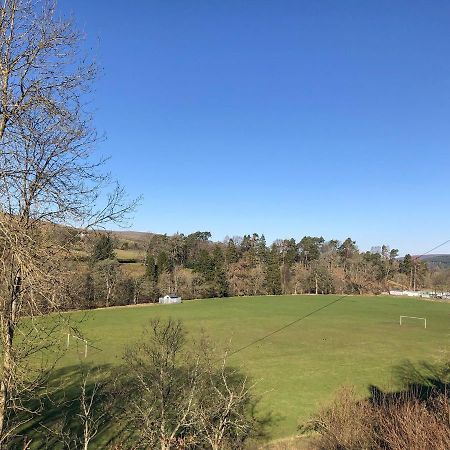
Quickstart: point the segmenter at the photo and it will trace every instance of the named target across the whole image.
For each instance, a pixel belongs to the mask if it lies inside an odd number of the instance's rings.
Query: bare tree
[[[119,262],[116,260],[107,259],[97,263],[97,270],[103,280],[105,287],[105,306],[108,307],[110,306],[111,300],[113,300],[116,286],[119,277],[120,267]]]
[[[103,366],[93,367],[87,366],[80,361],[79,372],[72,372],[72,380],[71,392],[67,391],[65,386],[50,390],[47,395],[55,397],[50,401],[52,410],[46,411],[47,417],[41,417],[39,430],[41,442],[45,442],[45,448],[64,448],[68,450],[79,449],[87,450],[91,447],[96,436],[107,427],[110,423],[114,406],[114,399],[110,396],[107,387],[115,380],[108,377],[109,371]],[[59,418],[56,421],[48,418],[55,415]]]
[[[145,333],[144,339],[128,349],[125,354],[125,364],[122,370],[122,387],[116,396],[124,406],[124,417],[127,423],[127,429],[131,429],[140,446],[163,450],[197,448],[217,450],[242,448],[249,437],[254,435],[260,428],[259,423],[252,414],[255,403],[251,392],[252,388],[247,379],[240,371],[229,367],[226,356],[218,358],[217,353],[205,337],[196,342],[186,341],[184,329],[181,323],[171,320],[164,322],[155,319]],[[132,445],[129,439],[127,445]]]
[[[132,279],[132,283],[133,291],[132,290],[133,295],[132,300],[134,305],[135,305],[140,302],[139,301],[142,291],[146,281],[146,279],[145,275],[137,277],[136,277]]]
[[[208,346],[201,345],[202,353],[201,359],[203,362],[200,374],[203,380],[194,412],[196,421],[197,433],[202,439],[204,447],[216,450],[227,448],[237,449],[243,447],[249,436],[253,435],[258,427],[257,421],[251,415],[250,407],[253,401],[252,392],[253,387],[239,370],[229,367],[226,352],[219,364]]]
[[[67,233],[66,238],[55,241],[57,227],[89,228],[123,219],[133,206],[125,201],[123,189],[117,184],[110,195],[105,196],[104,190],[112,181],[108,174],[102,172],[103,159],[95,160],[93,152],[97,136],[91,125],[91,116],[86,110],[86,101],[97,72],[96,66],[81,56],[79,45],[81,37],[73,27],[71,22],[57,17],[53,1],[4,0],[0,7],[0,296],[1,373],[0,388],[0,447],[4,444],[20,423],[15,413],[20,409],[29,412],[21,400],[23,394],[35,386],[39,377],[30,378],[23,370],[23,364],[33,354],[49,347],[50,330],[34,319],[42,313],[59,310],[64,301],[65,283],[65,265],[75,233]],[[99,198],[106,198],[104,206],[99,207]],[[23,322],[24,314],[31,318]]]
[[[183,349],[185,334],[180,322],[169,321],[165,323],[158,320],[154,320],[144,335],[144,340],[126,351],[124,358],[126,363],[125,372],[131,375],[131,379],[126,379],[124,397],[128,402],[126,414],[145,448],[158,448],[162,450],[167,450],[175,448],[183,448],[185,431],[193,426],[193,412],[198,380],[197,374],[198,362],[194,360],[189,366],[184,366]],[[132,390],[127,389],[132,384]]]
[[[107,410],[102,404],[100,408],[98,406],[101,395],[105,385],[97,380],[90,381],[92,373],[89,369],[82,372],[80,399],[80,408],[78,414],[79,421],[81,422],[82,428],[82,436],[80,440],[81,446],[84,450],[88,450],[90,444],[92,440],[98,433],[104,423],[107,416]]]

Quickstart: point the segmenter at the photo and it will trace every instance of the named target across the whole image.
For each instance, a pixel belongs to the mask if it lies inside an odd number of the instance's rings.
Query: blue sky
[[[449,178],[450,150],[450,3],[443,1],[188,1],[146,1],[60,0],[61,11],[72,13],[104,70],[95,87],[96,125],[108,138],[98,146],[101,153],[111,155],[110,169],[126,187],[131,196],[144,195],[133,224],[135,230],[167,233],[209,230],[215,239],[255,232],[265,234],[268,239],[314,235],[342,239],[351,236],[364,249],[385,243],[404,252],[422,253],[450,237]],[[438,251],[450,253],[450,244]]]

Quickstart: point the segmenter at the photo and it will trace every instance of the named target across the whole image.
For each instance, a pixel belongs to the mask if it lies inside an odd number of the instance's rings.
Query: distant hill
[[[435,267],[443,268],[446,269],[450,269],[450,254],[428,254],[430,255],[425,255],[420,257],[421,260],[426,262],[430,268]]]
[[[116,237],[117,239],[126,240],[139,243],[147,243],[149,240],[154,234],[155,233],[148,232],[132,231],[126,230],[123,230],[119,231],[110,231],[112,235]]]

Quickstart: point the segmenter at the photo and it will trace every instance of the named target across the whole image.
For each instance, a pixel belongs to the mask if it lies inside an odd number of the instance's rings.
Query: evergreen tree
[[[202,249],[199,253],[197,259],[194,264],[194,270],[198,273],[202,275],[206,281],[211,282],[214,278],[214,264],[212,259],[206,249]]]
[[[157,274],[158,276],[162,273],[166,271],[171,272],[172,268],[170,262],[170,260],[168,255],[165,251],[161,251],[158,253],[157,262]]]
[[[323,237],[304,236],[299,243],[298,246],[300,253],[300,257],[305,267],[309,266],[312,261],[319,259],[321,253],[321,249],[325,241]]]
[[[409,275],[411,272],[413,268],[413,262],[412,257],[410,254],[406,254],[402,261],[401,262],[399,268],[399,272]]]
[[[265,264],[267,259],[267,247],[266,240],[264,235],[263,233],[259,239],[257,246],[257,256],[260,262],[260,263]]]
[[[294,239],[292,238],[293,239],[285,240],[283,242],[283,264],[288,265],[286,266],[290,267],[297,261],[298,251],[296,243]]]
[[[268,294],[278,295],[282,293],[281,283],[280,264],[278,250],[275,244],[273,244],[270,251],[268,254],[266,269],[266,285]]]
[[[95,243],[91,259],[95,262],[110,259],[115,259],[114,247],[114,243],[111,236],[108,232],[107,234],[101,234]]]
[[[250,236],[251,235],[244,235],[240,247],[242,253],[248,252],[251,251],[253,246],[252,239]]]
[[[147,255],[146,262],[146,276],[149,281],[151,288],[155,287],[158,281],[158,267],[154,257],[151,255]]]
[[[239,253],[236,245],[233,240],[234,239],[230,239],[228,242],[226,252],[226,260],[228,264],[236,263],[239,259]]]
[[[226,297],[228,294],[228,285],[225,267],[224,255],[220,245],[215,245],[212,256],[212,261],[214,269],[213,282],[213,289],[216,297]]]
[[[345,271],[348,271],[350,263],[351,258],[356,254],[358,253],[358,249],[356,245],[356,242],[354,241],[349,237],[344,241],[338,249],[338,252],[341,258],[343,267]]]

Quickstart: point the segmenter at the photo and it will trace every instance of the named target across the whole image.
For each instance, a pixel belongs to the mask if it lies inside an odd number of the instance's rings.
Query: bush
[[[377,448],[374,436],[374,432],[375,426],[373,408],[368,400],[358,400],[355,391],[353,387],[341,387],[337,393],[334,401],[327,407],[319,411],[312,421],[300,428],[302,432],[314,431],[318,433],[318,437],[314,443],[315,447],[320,450],[369,450]]]
[[[408,393],[383,404],[374,411],[379,435],[380,448],[392,450],[401,450],[405,449],[414,450],[450,450],[450,418],[449,399],[442,393],[426,401],[421,400]]]
[[[424,385],[408,384],[406,391],[388,394],[374,388],[371,399],[358,400],[353,388],[341,388],[332,404],[322,410],[307,424],[301,427],[302,432],[315,431],[319,435],[314,441],[314,447],[319,450],[425,450],[450,450],[450,412],[448,379],[422,378]],[[415,377],[419,371],[411,365],[408,365]],[[444,369],[440,373],[449,374]]]

